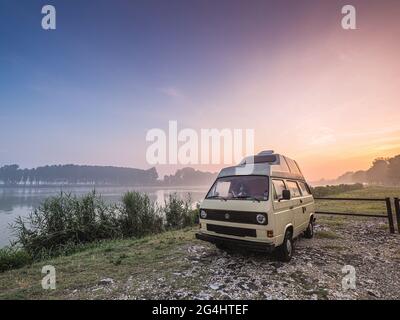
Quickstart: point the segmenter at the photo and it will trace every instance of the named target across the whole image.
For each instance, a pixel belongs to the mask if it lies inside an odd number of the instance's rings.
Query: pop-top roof
[[[304,179],[303,175],[296,161],[293,160],[283,155],[274,153],[271,149],[267,151],[263,151],[254,156],[245,157],[237,166],[229,167],[222,169],[218,176],[219,177],[238,175],[266,175],[276,177],[299,179]]]

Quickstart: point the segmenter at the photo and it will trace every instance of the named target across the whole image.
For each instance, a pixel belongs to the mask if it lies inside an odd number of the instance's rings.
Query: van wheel
[[[289,262],[291,260],[293,253],[293,245],[292,232],[288,229],[285,234],[284,240],[282,244],[282,245],[277,248],[278,259],[285,262]]]
[[[308,226],[305,232],[304,233],[305,238],[309,239],[313,238],[314,234],[314,220],[312,217],[309,222]]]

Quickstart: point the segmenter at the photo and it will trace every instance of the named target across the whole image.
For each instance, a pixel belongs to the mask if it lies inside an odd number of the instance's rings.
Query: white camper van
[[[281,260],[289,262],[293,253],[293,239],[302,234],[307,238],[312,238],[314,233],[314,201],[310,188],[304,178],[296,161],[272,151],[263,151],[257,155],[245,158],[238,166],[223,168],[200,206],[200,229],[195,237],[216,244],[218,248],[237,247],[242,247],[259,251],[268,252],[276,250]]]

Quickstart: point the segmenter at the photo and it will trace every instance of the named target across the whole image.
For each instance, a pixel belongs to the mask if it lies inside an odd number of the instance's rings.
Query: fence
[[[318,198],[318,197],[314,200],[341,201],[358,201],[377,202],[381,202],[385,203],[386,207],[386,213],[377,214],[361,213],[332,212],[328,211],[316,211],[316,215],[317,214],[338,215],[349,216],[370,217],[381,218],[387,218],[389,226],[390,233],[395,233],[393,214],[391,202],[391,198],[333,198],[335,197],[329,198],[330,197]],[[400,199],[395,197],[394,202],[395,206],[396,216],[398,231],[400,234]]]

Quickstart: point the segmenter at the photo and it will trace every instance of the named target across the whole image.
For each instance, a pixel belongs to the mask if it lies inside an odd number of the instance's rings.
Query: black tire
[[[312,216],[309,222],[308,226],[305,232],[304,233],[305,238],[309,239],[313,238],[314,234],[314,220]]]
[[[282,245],[277,248],[277,255],[279,260],[285,262],[289,262],[291,259],[293,255],[293,243],[292,232],[291,230],[287,230],[285,234],[284,240],[282,244]]]

